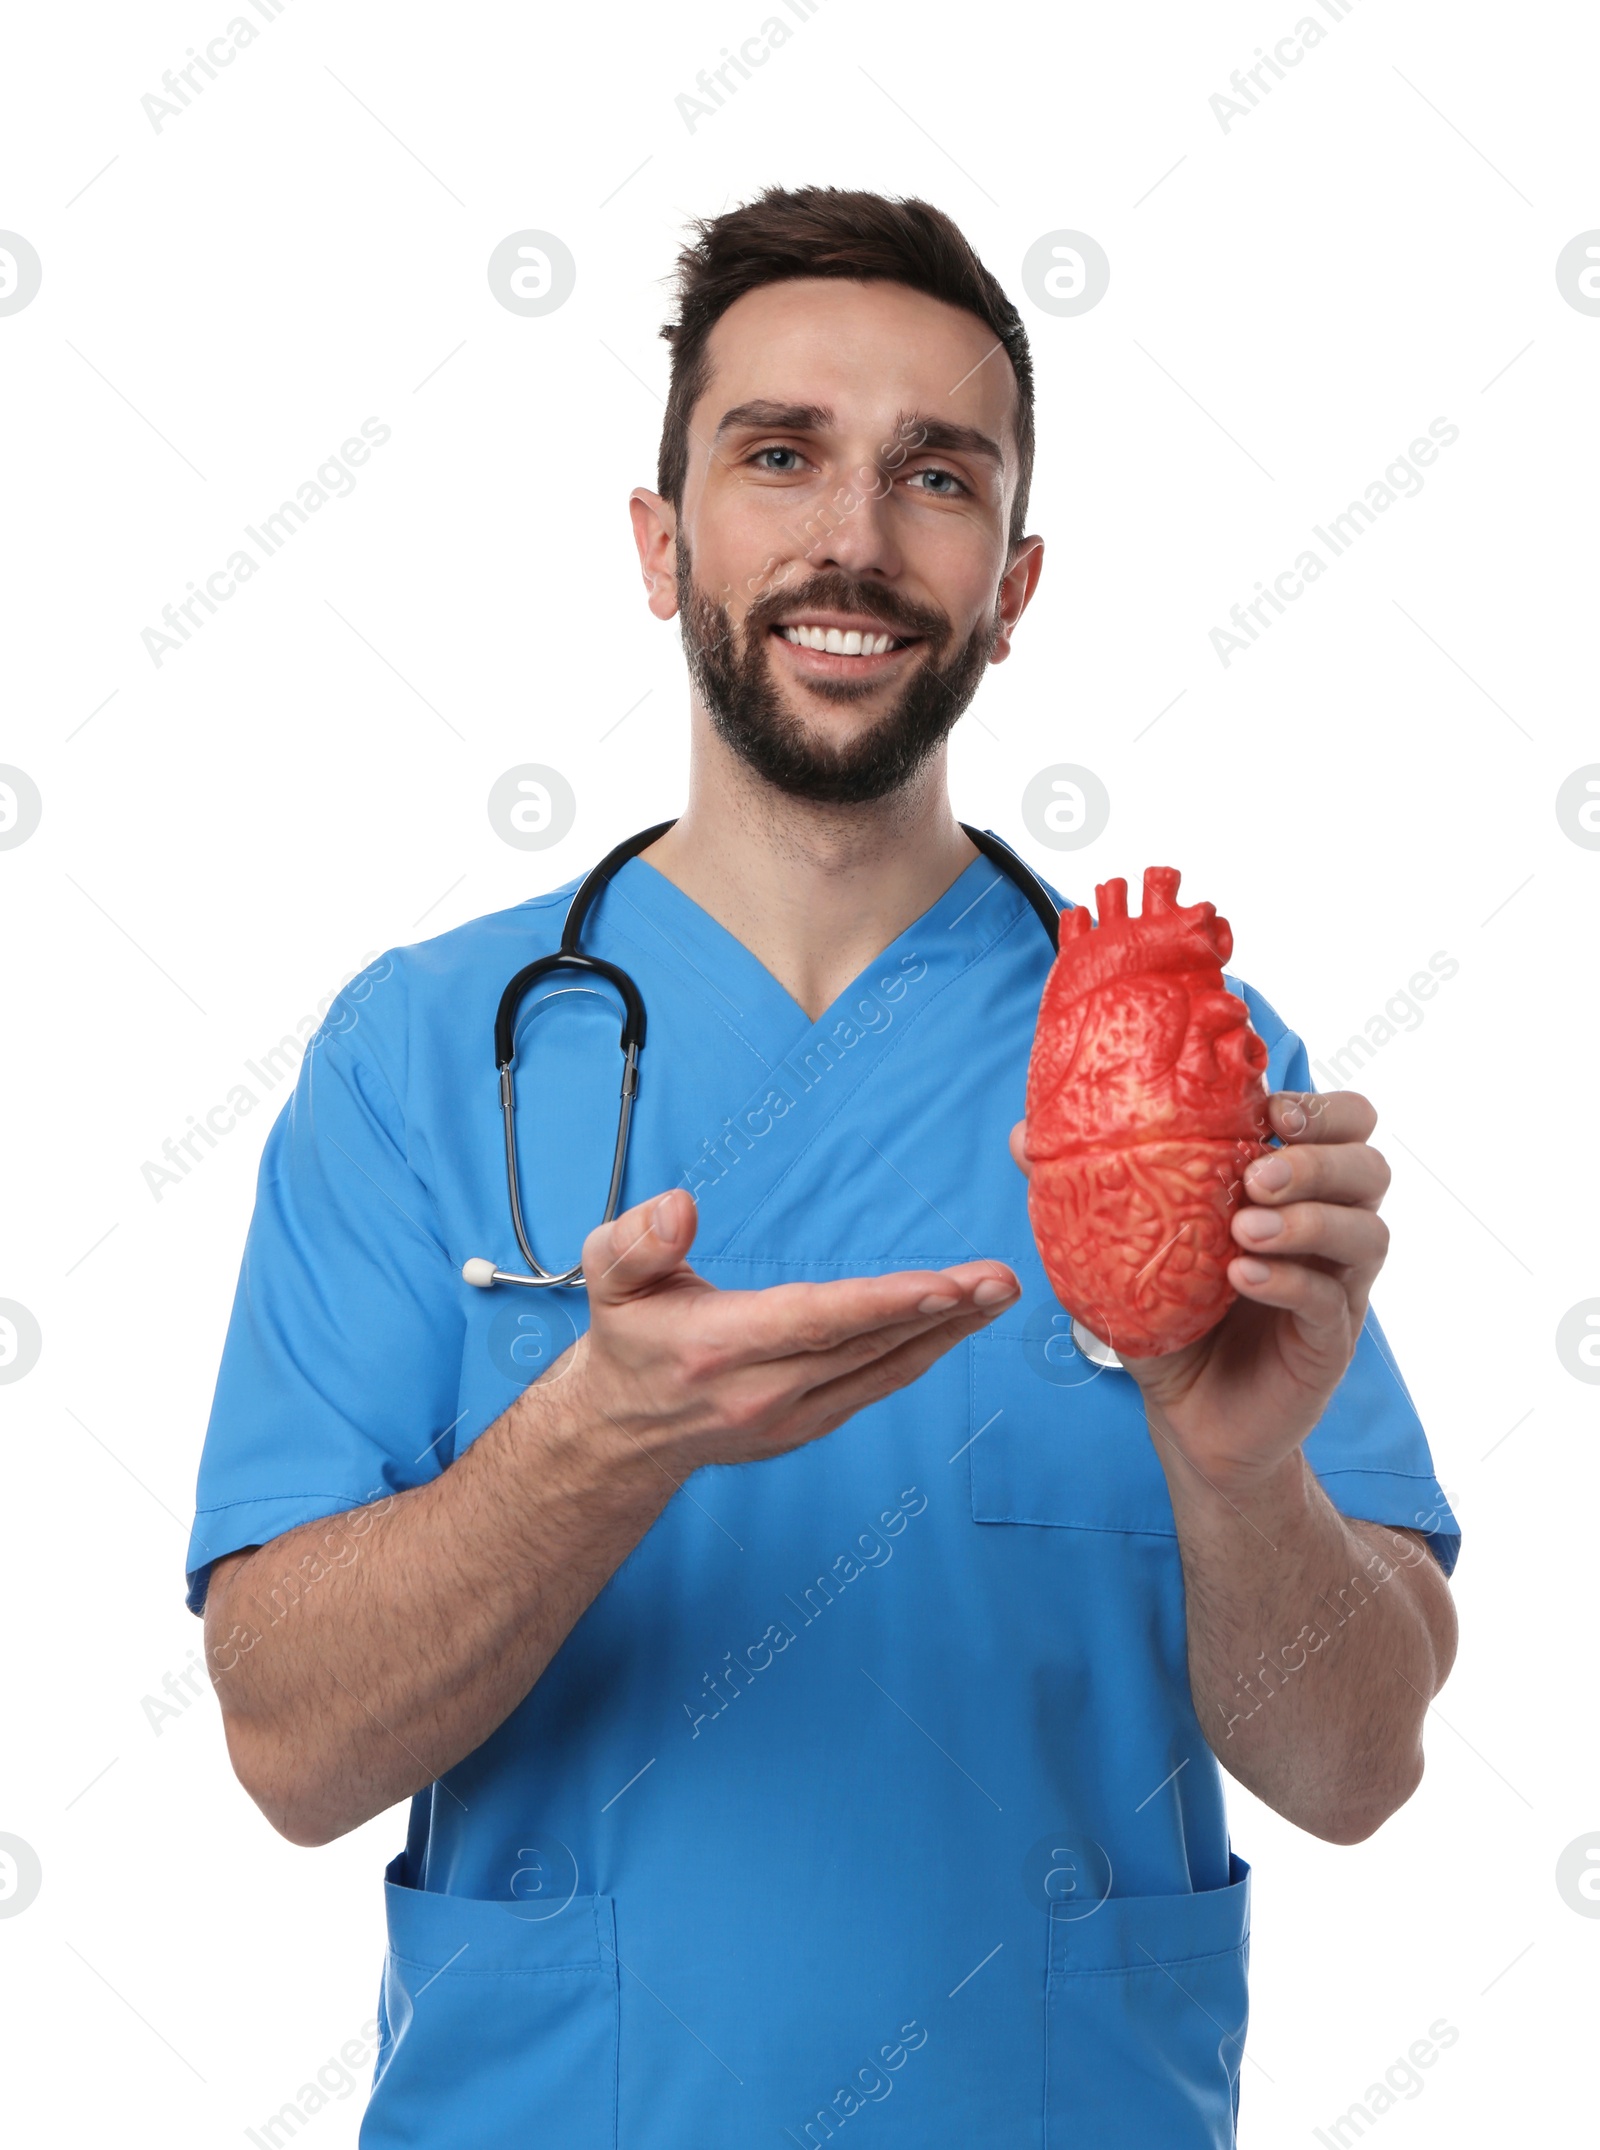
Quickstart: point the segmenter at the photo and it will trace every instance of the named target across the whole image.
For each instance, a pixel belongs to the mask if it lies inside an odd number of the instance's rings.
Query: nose
[[[854,577],[892,579],[902,572],[903,563],[894,527],[892,489],[873,477],[870,466],[862,466],[808,519],[805,561],[814,570],[834,569]]]

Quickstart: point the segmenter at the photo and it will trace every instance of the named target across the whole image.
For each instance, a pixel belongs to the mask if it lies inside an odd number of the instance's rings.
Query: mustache
[[[948,638],[952,629],[948,617],[936,608],[917,605],[894,591],[860,582],[840,573],[823,573],[793,587],[776,588],[750,606],[745,623],[748,644],[763,636],[786,614],[815,610],[833,610],[860,614],[874,620],[880,630],[904,638],[918,638],[938,645]]]

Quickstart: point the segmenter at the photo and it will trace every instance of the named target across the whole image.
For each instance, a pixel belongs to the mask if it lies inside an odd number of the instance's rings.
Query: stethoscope
[[[620,1039],[623,1061],[619,1113],[609,1187],[601,1223],[614,1219],[621,1190],[633,1105],[638,1091],[638,1069],[647,1031],[643,998],[634,980],[619,966],[582,952],[578,944],[585,918],[596,897],[623,865],[675,825],[672,819],[643,830],[617,846],[591,870],[570,900],[558,952],[535,960],[516,973],[504,988],[495,1018],[494,1043],[503,1129],[509,1206],[514,1233],[530,1274],[502,1270],[484,1256],[467,1259],[460,1273],[468,1284],[485,1289],[501,1283],[534,1288],[584,1285],[580,1265],[558,1274],[545,1270],[535,1256],[526,1228],[519,1184],[515,1134],[514,1031],[520,1004],[536,982],[558,971],[575,971],[605,978],[621,996],[624,1011]],[[1019,889],[1039,918],[1054,949],[1059,947],[1059,909],[1046,888],[1011,848],[985,831],[959,824],[972,844]],[[1080,1350],[1090,1342],[1105,1350],[1085,1329]],[[1081,1325],[1073,1323],[1075,1341]],[[594,991],[582,986],[565,990]]]

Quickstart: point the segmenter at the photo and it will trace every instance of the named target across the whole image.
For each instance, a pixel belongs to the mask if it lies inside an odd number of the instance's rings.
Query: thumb
[[[688,1190],[680,1187],[651,1198],[592,1230],[583,1244],[581,1264],[591,1304],[619,1304],[653,1287],[681,1265],[694,1239],[698,1210]]]

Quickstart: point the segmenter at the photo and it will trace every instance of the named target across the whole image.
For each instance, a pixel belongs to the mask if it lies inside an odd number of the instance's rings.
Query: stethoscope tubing
[[[613,1220],[620,1198],[640,1062],[646,1036],[646,1012],[643,997],[631,976],[619,966],[582,952],[578,938],[595,897],[621,867],[676,824],[670,819],[635,834],[613,848],[586,876],[569,903],[558,950],[521,968],[505,986],[495,1016],[494,1040],[510,1214],[517,1243],[529,1273],[501,1270],[485,1257],[471,1257],[461,1269],[466,1282],[481,1289],[502,1283],[536,1289],[584,1286],[581,1263],[559,1273],[545,1270],[533,1251],[524,1216],[516,1154],[514,1040],[518,1012],[527,992],[542,979],[567,970],[602,977],[615,988],[624,1003],[620,1043],[623,1061],[617,1130],[602,1224]],[[1059,947],[1059,912],[1047,889],[1010,847],[988,833],[961,822],[962,831],[983,855],[1018,888],[1035,912],[1055,948]]]

